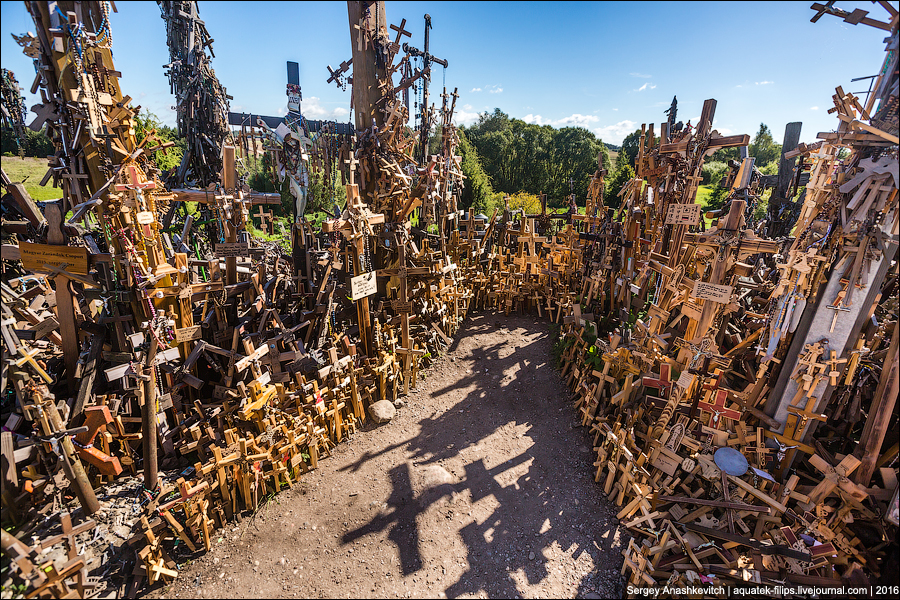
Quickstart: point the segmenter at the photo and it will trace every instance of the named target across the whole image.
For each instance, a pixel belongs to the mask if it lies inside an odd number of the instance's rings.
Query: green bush
[[[703,164],[702,169],[702,185],[718,185],[723,176],[727,175],[728,167],[726,162],[713,161]]]
[[[44,158],[55,153],[54,145],[46,133],[46,126],[39,131],[35,132],[28,128],[25,129],[25,139],[22,144],[25,156],[33,157]],[[2,129],[2,154],[10,156],[19,156],[19,146],[13,129]]]
[[[635,177],[634,169],[626,161],[621,165],[606,182],[606,189],[604,202],[607,207],[618,208],[621,203],[621,199],[618,195],[622,188],[627,182]]]

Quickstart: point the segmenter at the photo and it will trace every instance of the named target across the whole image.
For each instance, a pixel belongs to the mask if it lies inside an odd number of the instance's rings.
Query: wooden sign
[[[41,339],[48,334],[57,328],[59,325],[58,321],[56,317],[48,317],[31,328],[34,335],[34,339],[37,340]]]
[[[201,335],[201,326],[199,325],[182,328],[175,330],[176,336],[176,343],[180,344],[183,343],[200,339]]]
[[[153,223],[155,221],[155,217],[153,213],[148,211],[137,212],[137,221],[139,224],[146,225]]]
[[[215,385],[213,391],[213,398],[217,400],[223,401],[228,397],[227,394],[229,388],[223,386]]]
[[[686,370],[680,374],[679,378],[675,384],[685,390],[689,388],[694,381],[695,376]]]
[[[692,296],[699,299],[710,300],[714,302],[725,304],[729,303],[733,290],[733,286],[727,286],[697,281],[694,286]]]
[[[665,224],[670,225],[695,225],[699,223],[702,205],[690,203],[692,204],[670,204],[667,211]]]
[[[651,464],[658,469],[670,476],[674,476],[682,461],[682,457],[678,456],[675,452],[665,448],[660,448],[659,452],[652,462]]]
[[[412,312],[411,307],[411,302],[398,300],[393,300],[391,303],[392,308],[396,313],[401,314],[407,314]]]
[[[234,243],[219,243],[215,244],[215,254],[217,258],[230,257],[234,257],[249,256],[249,243],[243,242],[236,242]]]
[[[88,274],[88,253],[87,248],[62,246],[43,244],[34,244],[22,241],[19,245],[21,260],[24,268],[31,271],[46,271],[43,265],[61,266],[63,264],[67,264],[66,270],[72,273],[86,275]]]
[[[681,306],[680,310],[682,314],[690,319],[697,321],[699,321],[702,314],[702,308],[697,303],[690,301],[685,301]]]
[[[163,411],[173,407],[173,400],[170,393],[167,393],[158,397],[158,403],[159,411]]]
[[[351,278],[351,300],[354,301],[367,297],[376,293],[377,287],[375,272],[367,272]]]

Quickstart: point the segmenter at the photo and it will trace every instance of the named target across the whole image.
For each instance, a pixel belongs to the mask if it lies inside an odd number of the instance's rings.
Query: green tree
[[[761,122],[760,128],[756,135],[751,142],[748,149],[749,156],[756,157],[756,166],[760,168],[774,161],[779,161],[781,154],[781,145],[775,142],[768,126]]]
[[[135,135],[138,143],[142,142],[150,132],[155,130],[154,134],[160,143],[174,142],[174,146],[166,149],[153,152],[150,157],[161,171],[168,171],[179,166],[186,148],[186,141],[178,135],[177,129],[163,124],[155,113],[143,110],[134,117],[135,129]]]
[[[605,197],[604,202],[607,207],[618,208],[621,203],[621,199],[618,195],[622,188],[627,182],[635,177],[635,170],[628,164],[623,161],[610,178],[607,179]]]
[[[701,183],[704,185],[718,185],[723,176],[727,174],[728,170],[728,166],[726,162],[711,161],[703,163],[702,170],[702,179]]]
[[[44,158],[55,153],[55,149],[53,143],[47,135],[46,126],[37,132],[25,127],[25,138],[22,143],[25,156],[33,157]],[[19,149],[13,129],[2,129],[2,153],[7,154],[18,155]]]
[[[627,164],[633,168],[635,167],[635,161],[640,148],[640,140],[642,133],[639,129],[625,137],[618,155],[617,165],[616,166],[617,170],[623,165]]]
[[[461,208],[474,208],[477,212],[486,213],[488,205],[494,193],[492,187],[490,179],[483,167],[477,151],[463,131],[459,131],[460,142],[457,151],[462,158],[461,165],[462,174],[466,177],[460,198]]]

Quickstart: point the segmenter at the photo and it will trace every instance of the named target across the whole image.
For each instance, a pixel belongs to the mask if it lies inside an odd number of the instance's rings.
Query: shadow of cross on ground
[[[447,597],[481,595],[513,598],[541,587],[547,596],[573,596],[602,587],[590,579],[602,571],[607,578],[621,566],[621,546],[615,513],[592,478],[592,441],[586,429],[579,426],[566,389],[549,362],[550,343],[546,324],[528,316],[498,319],[493,314],[472,315],[454,345],[455,365],[445,365],[455,376],[446,377],[438,364],[432,377],[442,386],[420,392],[425,410],[435,414],[417,419],[418,434],[367,453],[339,470],[361,473],[371,469],[373,459],[394,455],[401,461],[387,470],[391,490],[384,509],[362,525],[343,534],[341,542],[344,546],[387,531],[387,539],[397,546],[403,576],[414,575],[439,558],[435,549],[449,544],[455,553],[452,559],[463,568],[454,570],[455,580],[444,588]],[[434,545],[435,536],[445,543]],[[442,471],[447,477],[432,477]]]

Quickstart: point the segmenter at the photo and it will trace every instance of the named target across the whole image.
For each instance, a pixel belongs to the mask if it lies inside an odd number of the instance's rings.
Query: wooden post
[[[782,202],[791,203],[791,199],[786,197],[794,175],[793,170],[796,159],[785,159],[785,154],[796,149],[798,145],[802,124],[801,122],[793,122],[786,125],[776,185],[772,192],[769,204],[769,217],[770,223],[768,236],[772,238],[782,237],[788,234],[795,221],[786,218],[784,223],[780,222],[776,225],[776,216]]]
[[[881,375],[858,446],[854,454],[861,459],[861,464],[852,477],[857,484],[868,487],[878,459],[883,442],[887,433],[898,395],[898,383],[900,379],[898,375],[898,332],[900,325],[895,325],[889,349],[885,359]]]
[[[787,410],[797,390],[797,382],[791,378],[802,350],[808,344],[827,338],[829,348],[837,350],[839,356],[843,356],[855,343],[876,297],[880,292],[882,284],[897,251],[897,244],[885,244],[885,249],[880,259],[872,260],[865,272],[860,274],[868,284],[864,295],[855,296],[853,302],[833,328],[835,310],[827,308],[843,286],[841,282],[842,272],[838,270],[832,272],[826,285],[821,286],[815,303],[809,302],[797,328],[797,333],[805,331],[805,335],[795,335],[781,365],[781,371],[768,397],[764,412],[781,423],[786,423],[788,414]],[[829,402],[833,388],[828,386],[826,377],[811,395],[819,399],[816,406],[810,410],[818,413]],[[884,223],[881,228],[887,238],[890,234],[893,223]],[[814,422],[808,429],[807,434],[814,430]]]
[[[371,345],[369,300],[367,296],[356,301],[357,305],[360,335],[360,343],[366,356],[370,357],[373,356]],[[363,273],[362,271],[360,258],[365,255],[365,236],[358,235],[353,238],[352,244],[353,250],[353,273],[357,276]],[[352,186],[348,185],[348,203],[350,197],[349,188]]]
[[[385,78],[384,67],[377,64],[374,43],[365,41],[366,35],[373,41],[377,35],[376,22],[386,26],[385,6],[383,0],[372,1],[364,0],[348,0],[349,31],[352,50],[353,79],[352,90],[352,104],[355,114],[355,127],[357,132],[365,131],[374,125],[383,126],[383,115],[381,110],[374,110],[377,102],[381,99],[382,92],[379,87],[379,81]],[[375,189],[377,176],[366,177],[359,191],[361,196],[367,204],[375,206],[374,200],[371,196]],[[370,10],[370,17],[366,19],[366,7]]]
[[[76,387],[75,370],[79,355],[79,349],[78,332],[76,323],[74,299],[70,280],[65,277],[56,277],[57,310],[65,364],[68,389],[70,393],[75,393]],[[62,221],[63,215],[59,203],[47,203],[46,208],[46,218],[48,222],[47,238],[48,244],[61,245],[66,244]]]
[[[61,462],[66,476],[70,481],[87,517],[100,509],[100,505],[69,435],[63,435],[58,438],[63,454]],[[42,427],[46,428],[43,433],[47,436],[53,436],[55,433],[65,431],[66,427],[55,403],[51,400],[44,399],[39,391],[35,391],[33,397],[34,405],[41,405],[47,419],[42,421]]]
[[[223,146],[223,160],[222,183],[225,189],[225,194],[233,193],[235,186],[235,148],[232,146]],[[226,284],[231,285],[237,283],[237,274],[236,257],[230,256],[226,258]],[[237,242],[237,231],[233,223],[233,215],[232,220],[224,220],[226,243],[233,243]]]
[[[156,489],[158,481],[158,469],[157,458],[158,454],[157,443],[156,398],[156,387],[153,372],[153,364],[157,351],[157,343],[153,333],[148,327],[146,334],[149,346],[141,375],[143,392],[142,421],[142,431],[144,474],[144,488],[152,492]]]

